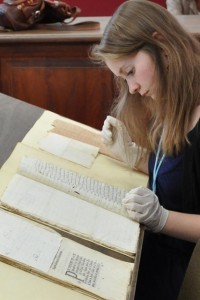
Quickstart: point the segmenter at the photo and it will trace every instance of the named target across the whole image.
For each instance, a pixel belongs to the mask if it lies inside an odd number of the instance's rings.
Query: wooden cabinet
[[[18,32],[6,32],[0,33],[0,92],[52,111],[64,116],[91,126],[100,129],[105,118],[109,111],[114,96],[113,77],[110,71],[105,67],[94,64],[88,57],[89,48],[94,44],[100,40],[107,18],[103,18],[101,25],[101,30],[72,32],[73,31],[45,31],[37,30]]]

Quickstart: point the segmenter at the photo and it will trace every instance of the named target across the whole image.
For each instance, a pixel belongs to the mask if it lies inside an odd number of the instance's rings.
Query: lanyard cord
[[[158,150],[157,150],[155,162],[153,171],[153,175],[152,190],[155,194],[156,192],[156,181],[159,170],[162,163],[164,159],[165,155],[164,153],[160,159],[159,158],[161,150],[161,138],[158,146]]]

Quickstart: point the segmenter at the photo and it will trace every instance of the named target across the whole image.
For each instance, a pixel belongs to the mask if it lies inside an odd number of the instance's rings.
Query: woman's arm
[[[168,217],[166,223],[161,232],[168,235],[185,240],[193,242],[197,242],[198,239],[199,241],[200,235],[200,215],[196,215],[192,214],[182,213],[171,211],[169,211]]]
[[[200,215],[191,214],[183,213],[172,211],[167,210],[160,204],[157,196],[152,191],[147,188],[143,187],[138,187],[128,192],[122,202],[127,210],[128,214],[130,218],[143,224],[150,230],[154,232],[161,232],[164,234],[189,241],[196,242],[200,237]]]

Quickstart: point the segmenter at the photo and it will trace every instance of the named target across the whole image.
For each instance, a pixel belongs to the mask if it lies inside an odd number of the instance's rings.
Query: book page
[[[44,272],[48,272],[54,258],[60,247],[61,242],[62,238],[57,234],[46,230],[42,228],[15,215],[6,212],[0,209],[0,254],[21,262],[37,269]]]
[[[16,174],[9,183],[5,191],[1,197],[1,204],[6,207],[15,210],[20,211],[20,214],[29,215],[33,218],[40,219],[50,224],[55,225],[60,228],[68,231],[73,234],[77,235],[122,252],[132,255],[136,253],[137,246],[139,235],[139,224],[129,219],[111,212],[73,196],[67,194],[45,185],[20,175]]]
[[[56,282],[72,288],[78,291],[107,300],[126,300],[130,290],[132,275],[134,267],[134,263],[126,262],[113,258],[72,241],[63,237],[52,230],[19,216],[15,215],[0,209],[0,256],[1,260],[9,262],[25,270],[52,280]]]
[[[8,185],[11,179],[18,171],[19,164],[24,156],[30,156],[40,160],[44,160],[51,165],[56,163],[58,169],[66,167],[65,168],[74,172],[75,170],[81,176],[86,176],[90,175],[95,180],[102,179],[102,184],[112,186],[117,189],[116,197],[114,197],[114,206],[117,211],[121,204],[121,200],[124,194],[130,189],[142,184],[142,182],[146,183],[146,179],[147,177],[129,169],[119,162],[113,160],[102,155],[98,155],[98,156],[90,170],[81,166],[68,161],[62,162],[64,161],[50,154],[23,144],[19,143],[9,158],[3,166],[0,173],[1,175],[0,195],[3,195],[6,185]],[[113,236],[110,240],[110,235],[105,234],[102,228],[106,228],[98,225],[98,230],[95,230],[95,238],[94,242],[108,245],[105,247],[112,247],[116,251],[120,251],[124,248],[123,252],[127,255],[132,255],[133,251],[135,254],[135,245],[137,245],[137,233],[139,230],[139,225],[133,225],[137,227],[126,231],[136,236],[134,237],[126,235],[129,233],[121,234],[120,240],[117,247],[114,240],[118,240],[117,228],[121,223],[117,220],[109,221],[118,216],[114,216],[108,220],[108,228]],[[64,231],[69,224],[61,224],[55,220],[51,219],[54,221],[53,226],[65,226]],[[75,229],[72,234],[78,235],[79,227],[74,225]],[[66,193],[79,199],[79,194],[77,193],[72,194],[65,192]],[[44,185],[51,186],[51,181],[47,180]],[[131,225],[123,225],[122,227],[125,232],[127,228]],[[130,239],[134,240],[133,244],[126,242]],[[87,239],[89,236],[84,235],[83,238]],[[45,221],[51,223],[50,219]],[[105,188],[99,191],[106,191]],[[105,167],[106,165],[107,172],[105,172]],[[91,204],[97,204],[95,201]],[[89,189],[90,194],[91,196],[91,189]],[[104,197],[100,197],[101,201]],[[59,214],[56,218],[60,218]],[[119,192],[123,190],[122,194]],[[53,187],[57,189],[59,187]],[[89,233],[88,227],[87,229]]]
[[[57,156],[71,161],[81,165],[85,167],[90,168],[94,161],[98,153],[99,149],[98,147],[92,146],[88,144],[69,138],[63,136],[55,133],[48,133],[45,137],[41,138],[38,142],[40,150],[41,149],[51,153]]]
[[[49,153],[29,146],[22,143],[18,143],[9,158],[4,164],[1,169],[5,172],[12,174],[18,173],[17,172],[20,162],[24,156],[30,156],[35,157],[41,160],[44,160],[50,163],[56,164],[58,167],[65,168],[80,174],[81,175],[89,176],[97,180],[101,181],[105,183],[128,191],[132,188],[140,186],[146,186],[148,177],[145,175],[129,168],[122,163],[100,154],[98,155],[90,169],[86,168],[82,166],[63,159]]]
[[[50,132],[58,133],[57,134],[76,139],[90,144],[95,146],[99,148],[100,153],[101,153],[115,159],[121,160],[104,144],[103,144],[100,130],[97,130],[88,126],[81,126],[83,125],[77,122],[74,122],[68,119],[63,120],[59,118],[57,118],[52,122],[53,127]],[[46,116],[44,114],[44,116],[42,118]]]
[[[46,110],[26,135],[22,142],[35,148],[38,148],[38,141],[45,136],[47,132],[53,132],[63,136],[71,138],[94,146],[99,148],[101,153],[106,155],[112,158],[117,158],[102,142],[101,137],[101,131],[84,124],[82,124],[69,118],[63,117],[58,114]]]
[[[66,239],[63,239],[60,249],[54,261],[48,274],[56,277],[71,284],[86,290],[101,297],[101,299],[111,300],[127,300],[130,293],[132,278],[134,267],[134,263],[126,262],[113,258],[94,250],[85,247],[81,245]]]
[[[97,180],[89,176],[85,176],[73,171],[59,167],[57,165],[48,162],[44,160],[40,160],[34,157],[24,156],[20,162],[18,170],[18,173],[22,175],[45,184],[55,188],[68,194],[70,194],[87,201],[95,204],[96,205],[125,216],[129,216],[126,211],[122,204],[122,200],[126,194],[126,190],[118,188]]]

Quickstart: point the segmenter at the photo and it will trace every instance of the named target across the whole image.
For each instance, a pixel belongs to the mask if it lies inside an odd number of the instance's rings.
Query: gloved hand
[[[158,198],[150,189],[143,187],[140,187],[133,189],[129,192],[128,192],[122,202],[126,209],[130,218],[143,224],[149,229],[154,232],[160,232],[163,228],[166,223],[168,217],[169,211],[164,208],[164,207],[160,205]]]
[[[106,121],[105,119],[101,134],[103,143],[108,147],[109,147],[112,152],[123,161],[132,168],[135,164],[137,159],[137,147],[135,143],[133,143],[124,124],[120,121],[113,117],[109,116],[107,116]]]

